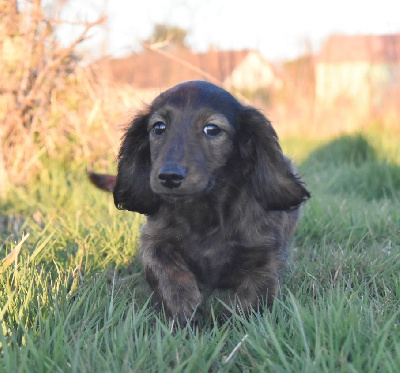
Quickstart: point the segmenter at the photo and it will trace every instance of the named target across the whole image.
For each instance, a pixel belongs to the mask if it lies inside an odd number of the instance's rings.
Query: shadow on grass
[[[384,159],[379,159],[374,149],[363,135],[358,134],[351,136],[342,136],[319,148],[310,154],[301,167],[307,175],[311,176],[310,182],[313,188],[324,193],[338,194],[344,197],[351,195],[355,195],[363,198],[367,201],[378,200],[384,198],[399,200],[400,192],[400,166],[386,162]]]
[[[400,166],[386,161],[384,157],[377,153],[363,135],[342,136],[315,150],[300,166],[300,170],[304,177],[305,182],[313,197],[304,205],[303,216],[296,235],[303,246],[315,245],[319,246],[330,243],[344,247],[363,250],[366,246],[375,247],[384,247],[400,243],[399,233],[400,215]]]

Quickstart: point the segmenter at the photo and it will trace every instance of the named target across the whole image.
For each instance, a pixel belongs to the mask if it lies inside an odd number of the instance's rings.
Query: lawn
[[[44,160],[39,176],[27,186],[12,188],[0,206],[0,372],[294,372],[400,372],[400,162],[399,137],[369,132],[329,140],[293,138],[284,138],[281,145],[294,158],[313,197],[304,207],[302,220],[291,247],[286,271],[282,275],[280,295],[272,311],[261,314],[256,311],[247,319],[237,315],[221,321],[220,312],[225,306],[216,299],[211,300],[205,318],[198,328],[176,329],[163,315],[153,311],[149,304],[149,292],[140,273],[140,265],[135,258],[143,216],[116,210],[111,196],[93,188],[86,179],[86,160],[60,161]]]

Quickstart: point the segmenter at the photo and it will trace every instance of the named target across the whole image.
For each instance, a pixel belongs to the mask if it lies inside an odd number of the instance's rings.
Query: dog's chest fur
[[[165,205],[160,212],[162,219],[158,219],[156,215],[148,219],[147,225],[143,228],[140,248],[142,257],[151,256],[158,252],[161,256],[166,254],[178,261],[182,261],[195,276],[200,284],[208,288],[232,289],[239,285],[243,276],[249,271],[267,264],[271,255],[275,255],[283,250],[280,226],[282,213],[276,214],[276,224],[270,224],[270,220],[265,217],[266,213],[261,208],[257,218],[256,216],[252,227],[245,225],[241,226],[240,221],[247,212],[245,207],[242,211],[230,211],[223,217],[221,211],[216,211],[210,206],[197,204],[195,208],[188,206],[184,209],[171,205]],[[160,231],[160,236],[153,234]],[[254,214],[254,205],[251,213]],[[221,219],[226,219],[222,223]]]

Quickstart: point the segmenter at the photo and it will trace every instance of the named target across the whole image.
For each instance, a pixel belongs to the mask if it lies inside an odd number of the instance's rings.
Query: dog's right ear
[[[123,139],[118,159],[119,159],[117,179],[113,193],[115,206],[119,209],[124,209],[137,212],[148,215],[152,215],[157,212],[160,204],[160,198],[151,190],[150,183],[151,164],[149,136],[147,128],[150,112],[138,114],[131,123]]]

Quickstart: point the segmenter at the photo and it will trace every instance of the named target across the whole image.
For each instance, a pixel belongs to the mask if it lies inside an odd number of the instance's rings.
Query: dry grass
[[[138,91],[127,85],[122,86],[106,80],[107,74],[81,65],[74,49],[85,38],[86,32],[99,23],[101,19],[84,25],[85,29],[69,48],[61,47],[52,34],[57,22],[46,19],[42,12],[40,0],[30,0],[31,6],[23,13],[15,12],[12,1],[0,0],[0,13],[2,20],[0,26],[0,50],[2,54],[0,61],[0,85],[3,89],[0,101],[0,174],[1,181],[0,194],[4,194],[7,186],[25,183],[41,169],[43,159],[81,159],[101,169],[110,168],[109,161],[115,159],[124,127],[138,110],[158,94],[158,90]],[[312,58],[302,58],[297,61],[288,63],[282,67],[283,87],[278,91],[268,93],[268,103],[264,102],[266,93],[251,98],[254,105],[262,109],[271,120],[281,137],[298,136],[313,138],[328,138],[344,132],[349,133],[363,129],[372,129],[384,132],[400,132],[399,119],[399,103],[394,102],[395,94],[380,110],[356,112],[349,103],[322,108],[316,105],[314,94],[315,79]]]
[[[118,143],[118,133],[108,123],[115,123],[116,117],[126,110],[127,100],[121,98],[124,94],[100,83],[91,70],[80,65],[75,49],[86,37],[90,29],[102,23],[104,16],[91,23],[82,23],[83,31],[68,48],[61,46],[54,36],[54,31],[61,21],[45,18],[40,0],[32,0],[24,3],[22,11],[18,11],[16,2],[0,0],[0,22],[0,83],[1,89],[0,112],[0,173],[1,181],[0,192],[4,193],[8,179],[10,185],[24,183],[41,168],[41,158],[76,157],[87,158],[95,145],[99,151],[112,148]]]

